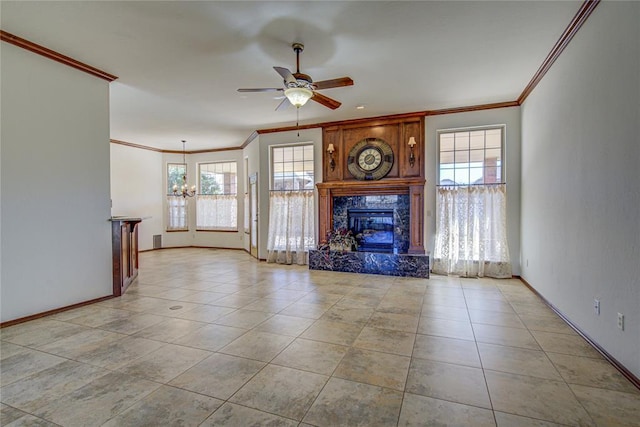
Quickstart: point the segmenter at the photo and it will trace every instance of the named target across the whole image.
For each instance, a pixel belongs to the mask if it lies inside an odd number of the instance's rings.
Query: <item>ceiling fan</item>
[[[321,94],[316,91],[320,90],[339,87],[350,86],[354,84],[353,80],[349,77],[344,77],[316,82],[315,83],[309,75],[299,72],[299,57],[304,48],[303,43],[293,43],[292,47],[296,54],[296,73],[292,73],[287,68],[279,67],[273,67],[278,74],[283,78],[284,88],[240,88],[237,92],[260,92],[277,91],[284,92],[285,97],[275,110],[279,110],[291,104],[298,108],[302,106],[310,99],[331,109],[337,109],[341,104],[341,102]]]

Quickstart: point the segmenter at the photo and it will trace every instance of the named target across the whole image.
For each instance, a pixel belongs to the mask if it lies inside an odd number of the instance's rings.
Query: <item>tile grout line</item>
[[[553,362],[549,356],[547,351],[541,344],[527,324],[521,317],[519,312],[513,304],[509,299],[505,297],[507,301],[514,311],[516,315],[524,325],[526,329],[540,348],[544,355],[546,359],[553,367],[555,371],[559,376],[566,387],[570,390],[571,394],[578,403],[583,409],[593,423],[596,424],[591,413],[587,409],[582,402],[575,393],[557,367]],[[536,301],[541,302],[540,298],[536,296]]]
[[[463,297],[465,302],[467,314],[472,331],[473,334],[476,351],[482,372],[485,387],[491,408],[491,412],[494,422],[497,427],[498,424],[494,406],[493,401],[488,384],[486,376],[486,372],[480,352],[476,335],[476,332],[469,311],[469,307],[465,290],[461,285]]]

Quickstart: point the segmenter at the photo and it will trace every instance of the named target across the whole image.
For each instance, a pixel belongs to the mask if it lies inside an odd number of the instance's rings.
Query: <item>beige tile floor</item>
[[[256,261],[240,250],[176,249],[142,253],[140,276],[124,296],[0,330],[1,345],[1,424],[51,426],[429,426],[640,426],[640,392],[517,280],[465,279],[434,276],[430,280],[312,271],[300,266],[279,266]]]

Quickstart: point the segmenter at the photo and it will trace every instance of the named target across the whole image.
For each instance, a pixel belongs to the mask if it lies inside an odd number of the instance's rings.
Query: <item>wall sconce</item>
[[[334,151],[335,153],[335,148],[333,144],[331,142],[328,146],[327,151],[329,153],[330,159],[329,164],[331,171],[334,171],[336,164],[333,155]]]
[[[417,143],[414,137],[413,136],[409,138],[408,144],[410,147],[409,163],[411,167],[413,167],[415,162],[414,147]]]

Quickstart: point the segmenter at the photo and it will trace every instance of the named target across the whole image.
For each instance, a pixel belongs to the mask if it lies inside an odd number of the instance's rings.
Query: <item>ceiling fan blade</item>
[[[349,77],[344,77],[340,78],[315,82],[313,84],[317,90],[339,87],[350,86],[354,84],[353,80]]]
[[[284,110],[284,109],[288,108],[291,104],[288,99],[289,98],[284,97],[280,103],[278,105],[275,110],[276,111]]]
[[[297,84],[297,80],[296,79],[293,75],[288,69],[281,67],[274,66],[274,71],[275,69],[288,85],[290,83]]]
[[[321,94],[317,92],[314,92],[313,95],[314,96],[310,99],[321,104],[329,108],[334,110],[341,106],[341,102],[338,101]]]
[[[281,88],[241,88],[236,91],[241,92],[267,92],[278,91],[282,91],[285,89]]]

